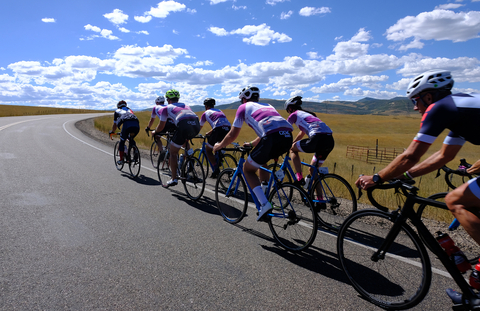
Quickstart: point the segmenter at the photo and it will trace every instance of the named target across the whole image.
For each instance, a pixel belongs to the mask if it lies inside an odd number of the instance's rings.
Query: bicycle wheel
[[[346,180],[335,174],[325,174],[327,175],[322,175],[312,184],[311,199],[314,204],[314,208],[321,223],[330,230],[337,231],[340,226],[346,217],[357,210],[357,203],[354,191]]]
[[[238,164],[234,157],[232,155],[228,154],[223,154],[221,158],[221,162],[219,166],[220,172],[224,170],[225,169],[230,168],[234,169],[236,168]]]
[[[114,147],[114,159],[115,165],[117,169],[119,171],[123,169],[124,164],[119,165],[118,162],[120,160],[120,156],[118,148],[119,144],[119,142],[117,141]]]
[[[150,159],[153,167],[156,169],[158,164],[158,159],[160,152],[157,142],[154,140],[151,145],[150,150]]]
[[[447,232],[458,247],[463,251],[467,258],[472,263],[476,263],[478,260],[478,254],[480,254],[480,247],[466,231],[461,225],[449,229],[449,226],[455,218],[454,217],[449,210],[423,204],[420,204],[418,208],[417,212],[423,223],[431,223],[434,225],[427,225],[427,228],[432,228],[430,232],[436,237],[436,232],[440,231],[444,233]],[[444,202],[444,199],[448,192],[442,192],[430,196],[427,198],[439,201]],[[425,242],[424,244],[431,250]],[[419,237],[423,240],[422,236]]]
[[[464,176],[456,174],[451,172],[447,172],[446,174],[445,172],[445,180],[447,184],[451,189],[455,189],[460,186],[469,181],[471,177],[469,176]]]
[[[131,174],[133,178],[136,178],[139,174],[141,166],[141,158],[139,150],[137,146],[133,145],[132,147],[131,145],[128,152],[130,161],[129,162],[129,169]]]
[[[205,176],[203,168],[200,162],[197,158],[191,157],[187,159],[182,168],[182,182],[187,195],[189,198],[195,201],[201,198],[205,188]]]
[[[367,300],[376,305],[386,309],[397,310],[410,308],[420,303],[427,293],[430,287],[432,274],[430,261],[426,249],[411,227],[406,224],[402,224],[386,252],[382,252],[380,257],[375,255],[378,249],[385,243],[385,239],[392,228],[395,220],[394,214],[372,209],[365,209],[351,214],[341,226],[337,239],[337,252],[343,271],[356,290]]]
[[[240,222],[246,214],[248,203],[248,194],[246,184],[243,178],[239,173],[233,180],[235,169],[224,169],[219,175],[215,187],[215,198],[218,210],[225,221],[234,224]]]
[[[292,184],[282,183],[275,186],[270,193],[269,197],[269,201],[274,209],[267,219],[269,227],[274,237],[279,244],[286,249],[295,252],[304,250],[312,244],[317,234],[317,219],[314,212],[312,204],[304,190],[297,186]]]
[[[164,150],[166,151],[162,151],[162,155],[160,155],[158,159],[157,170],[157,175],[161,184],[162,185],[166,185],[166,184],[171,178],[171,172],[169,162],[169,154],[168,150]]]

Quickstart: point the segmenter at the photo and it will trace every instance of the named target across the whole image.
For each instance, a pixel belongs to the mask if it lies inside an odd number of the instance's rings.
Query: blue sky
[[[364,97],[387,99],[405,95],[405,90],[412,77],[427,70],[438,68],[451,70],[455,81],[454,91],[480,92],[480,0],[433,1],[427,0],[380,1],[326,0],[173,0],[166,1],[86,0],[79,1],[49,0],[43,1],[19,0],[0,3],[0,104],[99,109],[112,109],[120,99],[126,100],[133,109],[144,109],[154,105],[154,99],[171,88],[179,89],[182,102],[192,105],[201,104],[206,97],[214,97],[218,104],[236,102],[238,93],[246,84],[259,86],[263,98],[286,99],[297,94],[310,101],[339,100],[355,101]]]

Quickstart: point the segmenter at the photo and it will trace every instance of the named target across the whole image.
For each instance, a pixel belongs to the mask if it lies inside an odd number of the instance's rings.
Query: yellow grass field
[[[357,160],[346,158],[347,145],[364,146],[374,148],[377,140],[380,148],[407,148],[418,130],[421,116],[413,112],[408,116],[346,115],[324,114],[316,114],[332,129],[335,142],[335,147],[323,166],[329,167],[329,171],[340,175],[349,181],[352,187],[359,174],[372,174],[382,169],[387,164],[373,165]],[[417,185],[421,190],[420,194],[427,196],[439,192],[448,191],[443,176],[435,179],[436,171],[417,179]],[[151,143],[151,138],[147,136],[144,130],[150,118],[150,111],[136,113],[140,120],[141,130],[136,139],[139,146],[148,149]],[[448,165],[452,168],[457,168],[460,158],[466,158],[469,163],[476,162],[480,148],[467,143],[462,149],[457,158]],[[111,128],[113,120],[113,111],[111,116],[100,117],[95,120],[95,126],[100,130],[107,133]],[[244,124],[240,135],[237,140],[240,143],[254,139],[255,135],[251,128]],[[444,138],[449,132],[445,131],[432,146],[426,156],[430,155],[441,147]],[[394,197],[390,194],[386,194],[384,198],[392,208],[396,205]],[[233,121],[236,110],[225,110],[228,120]],[[310,162],[311,155],[303,154],[302,158],[304,162]],[[201,132],[203,134],[210,130],[209,124],[205,124]],[[282,116],[286,118],[288,115],[285,111],[281,111]],[[298,134],[298,130],[295,126],[294,135]],[[361,201],[366,203],[366,194]],[[154,126],[159,123],[157,118]],[[202,113],[198,112],[199,118]]]
[[[61,108],[41,107],[24,106],[12,105],[0,105],[3,107],[0,111],[0,117],[18,116],[37,115],[62,114],[71,114],[92,113],[100,113],[105,111],[94,110],[80,109]]]

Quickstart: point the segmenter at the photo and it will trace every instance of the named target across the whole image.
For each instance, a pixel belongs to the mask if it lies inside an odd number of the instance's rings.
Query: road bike
[[[206,142],[207,136],[202,135],[198,135],[198,136],[194,138],[198,138],[203,139],[202,148],[196,149],[195,150],[193,155],[202,163],[206,176],[210,175],[209,174],[209,168],[211,168],[213,173],[215,168],[210,161],[207,155],[206,146],[207,146]],[[221,150],[220,152],[215,153],[215,160],[219,168],[219,172],[220,172],[227,168],[236,168],[237,164],[236,159],[232,155],[225,153],[225,150]]]
[[[124,160],[120,165],[119,163],[120,157],[120,153],[118,149],[120,142],[121,141],[117,141],[114,147],[114,159],[117,170],[121,171],[126,163],[128,164],[129,170],[133,178],[136,178],[139,174],[141,166],[141,159],[140,152],[133,138],[129,135],[125,143]],[[120,133],[112,133],[109,137],[113,140],[112,135],[120,135]]]
[[[150,147],[150,160],[152,164],[152,165],[156,170],[158,162],[158,157],[161,151],[158,144],[158,141],[162,139],[166,140],[167,139],[162,136],[165,134],[156,134],[152,136],[153,141]],[[146,131],[148,136],[150,136],[149,131]]]
[[[307,249],[313,242],[317,233],[317,218],[313,209],[313,204],[304,190],[299,186],[289,183],[281,183],[279,180],[284,178],[282,170],[269,170],[264,167],[260,168],[270,173],[270,177],[268,185],[268,200],[274,209],[264,217],[276,241],[284,248],[293,252],[298,252]],[[261,206],[246,179],[243,170],[246,155],[251,151],[252,147],[236,147],[241,153],[236,169],[227,168],[219,174],[215,187],[215,198],[218,209],[224,220],[233,224],[240,222],[247,214],[247,210],[249,206],[256,208],[257,212],[260,211]]]
[[[186,193],[189,198],[195,201],[200,199],[204,192],[206,179],[203,167],[199,160],[193,156],[193,150],[189,148],[183,154],[179,154],[179,162],[177,170],[177,177],[184,187]],[[169,148],[173,134],[167,133],[167,143],[163,151],[159,154],[157,168],[157,175],[162,186],[167,184],[167,183],[172,177],[169,160],[170,156]]]
[[[355,193],[349,183],[339,175],[328,173],[328,168],[324,167],[317,168],[317,165],[311,165],[302,161],[301,164],[313,170],[313,173],[309,181],[304,185],[308,196],[312,201],[320,223],[328,229],[336,232],[346,217],[357,210],[357,201]],[[300,181],[298,181],[290,164],[290,158],[287,151],[282,164],[275,163],[269,165],[269,169],[276,167],[284,172],[286,182],[300,185]]]
[[[434,206],[440,208],[446,208],[445,203],[431,199],[418,196],[418,188],[412,185],[412,181],[402,181],[398,180],[390,183],[371,187],[366,191],[371,202],[377,209],[364,209],[355,212],[348,216],[340,228],[337,239],[337,254],[343,271],[357,292],[370,302],[385,309],[394,310],[400,310],[413,307],[420,303],[427,294],[431,284],[432,272],[432,266],[425,244],[441,262],[462,292],[464,301],[454,306],[455,310],[469,310],[480,306],[480,297],[469,285],[460,271],[427,228],[414,208],[414,204],[422,204]],[[394,211],[390,211],[373,199],[372,192],[376,189],[390,189],[397,188],[406,196],[404,205]]]

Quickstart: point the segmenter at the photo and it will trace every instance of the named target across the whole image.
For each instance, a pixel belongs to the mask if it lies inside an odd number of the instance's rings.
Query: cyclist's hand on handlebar
[[[147,128],[146,126],[145,131],[147,134],[147,136],[150,136],[149,133],[151,130],[148,126]]]
[[[243,147],[250,148],[254,147],[252,146],[254,145],[250,142],[244,142]]]
[[[453,173],[463,176],[465,176],[470,175],[467,172],[467,168],[458,168],[457,170],[453,170]]]
[[[216,142],[213,148],[213,152],[215,153],[221,149],[221,147],[220,143],[217,142],[217,144]]]
[[[112,141],[113,139],[114,132],[110,131],[109,132],[109,136]]]
[[[373,186],[376,185],[373,181],[373,176],[361,175],[357,180],[355,183],[356,186],[364,190],[368,189],[368,188]]]

